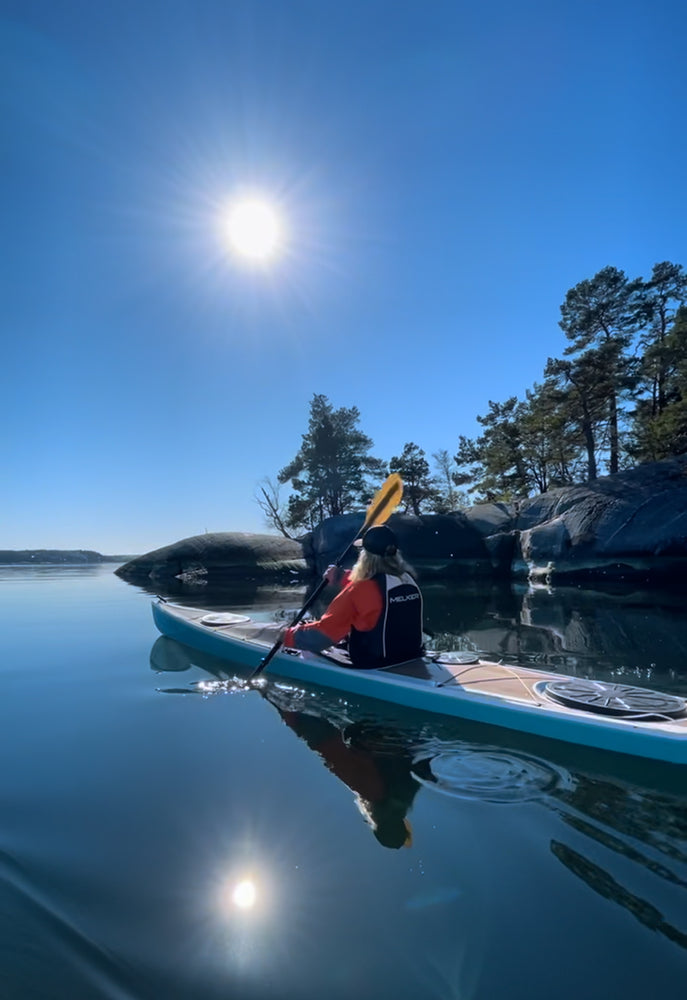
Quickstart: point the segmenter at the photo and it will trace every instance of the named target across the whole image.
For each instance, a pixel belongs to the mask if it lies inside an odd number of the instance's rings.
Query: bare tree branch
[[[283,509],[279,497],[279,484],[275,484],[272,480],[267,477],[259,484],[259,491],[255,494],[254,499],[264,514],[267,525],[274,528],[287,538],[294,537],[288,532],[283,519]]]

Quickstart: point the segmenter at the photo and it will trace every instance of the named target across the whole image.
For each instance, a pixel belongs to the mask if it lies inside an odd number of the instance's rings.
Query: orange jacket
[[[369,631],[376,625],[383,609],[383,598],[377,582],[371,579],[353,583],[349,583],[350,571],[345,574],[343,588],[330,604],[325,612],[319,620],[287,629],[284,634],[283,645],[289,648],[294,648],[294,631],[299,630],[316,630],[325,635],[334,644],[345,638],[353,627],[360,631]]]

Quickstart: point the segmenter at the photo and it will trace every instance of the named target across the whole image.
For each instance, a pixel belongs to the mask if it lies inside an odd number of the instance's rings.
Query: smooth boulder
[[[117,575],[130,582],[149,583],[168,583],[176,580],[186,583],[225,583],[229,581],[269,579],[284,582],[295,582],[308,578],[311,574],[304,558],[301,542],[274,535],[232,532],[222,533],[215,532],[189,537],[132,559],[116,570]]]
[[[491,556],[482,536],[463,513],[419,515],[393,514],[388,523],[397,536],[399,547],[404,557],[422,576],[490,575],[492,571]],[[319,574],[329,564],[337,561],[364,523],[364,513],[327,518],[316,527],[304,543],[305,555]],[[351,566],[357,557],[357,549],[348,554],[345,565]]]
[[[647,464],[578,486],[553,490],[522,503],[515,522],[517,541],[512,567],[513,575],[550,581],[601,580],[642,580],[659,582],[683,579],[687,557],[687,455],[660,462]]]

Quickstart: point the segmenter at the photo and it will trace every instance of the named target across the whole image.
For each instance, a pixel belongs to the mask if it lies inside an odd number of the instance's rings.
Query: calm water
[[[641,997],[680,994],[687,971],[687,779],[677,769],[604,755],[324,693],[272,683],[264,690],[227,693],[224,665],[157,636],[146,594],[102,568],[0,568],[2,811],[0,822],[0,997],[4,1000],[116,998],[335,1000],[351,997],[438,1000]],[[435,644],[661,688],[687,695],[687,617],[684,596],[657,600],[638,593],[461,593],[427,589],[426,609]],[[230,601],[264,618],[300,605],[301,592],[243,591]],[[200,594],[181,600],[220,608],[229,600]]]

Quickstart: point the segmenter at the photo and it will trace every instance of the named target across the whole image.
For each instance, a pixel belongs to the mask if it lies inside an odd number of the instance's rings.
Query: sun
[[[232,901],[234,905],[241,909],[250,909],[255,905],[257,894],[255,884],[249,879],[244,879],[235,886],[232,893]]]
[[[267,201],[256,198],[239,200],[230,207],[226,219],[226,231],[230,249],[238,256],[248,261],[261,262],[269,261],[278,255],[283,245],[283,225],[277,210]]]

